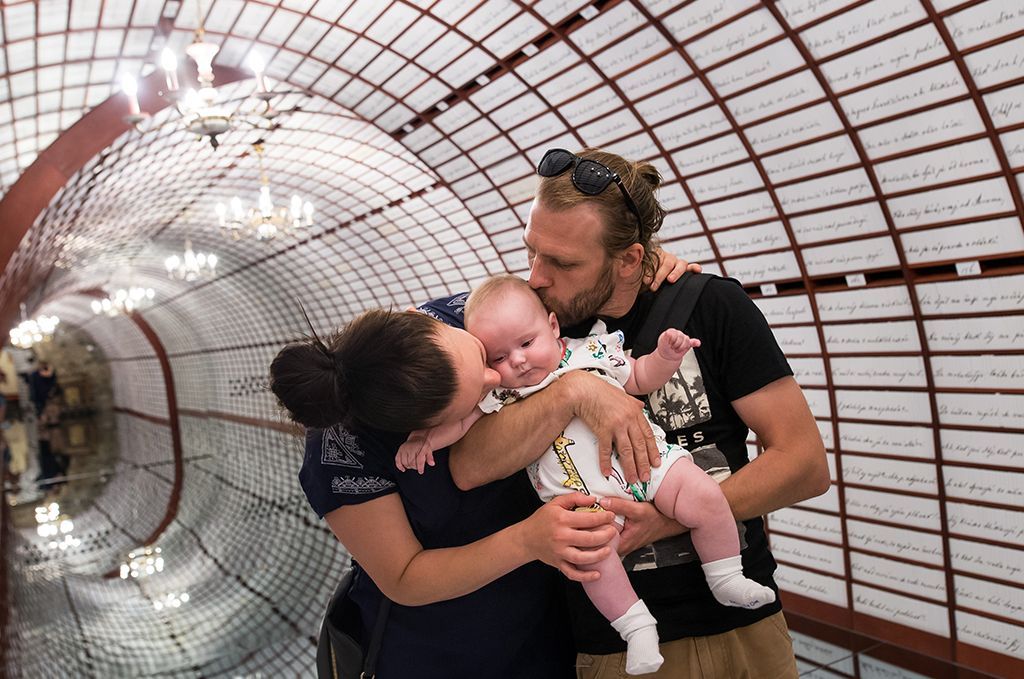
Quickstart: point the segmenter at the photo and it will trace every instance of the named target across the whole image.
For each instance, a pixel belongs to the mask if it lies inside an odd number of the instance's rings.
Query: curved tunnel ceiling
[[[67,131],[105,106],[128,110],[114,83],[122,72],[146,78],[165,43],[182,54],[202,12],[208,39],[221,44],[217,67],[237,74],[255,50],[278,86],[308,93],[287,95],[280,130],[232,130],[215,150],[190,138],[169,108],[157,111],[143,133],[125,132],[78,169],[38,215],[20,215],[26,232],[0,278],[5,311],[24,298],[33,313],[54,313],[93,336],[111,361],[123,458],[121,470],[84,524],[93,528],[97,550],[79,566],[67,602],[112,601],[68,625],[92,652],[92,667],[201,667],[208,677],[235,666],[290,668],[308,662],[319,605],[342,558],[323,527],[312,522],[294,483],[298,457],[262,384],[271,355],[303,328],[296,300],[302,300],[318,327],[334,326],[366,308],[413,303],[470,286],[491,273],[526,269],[520,234],[534,186],[533,166],[545,148],[595,146],[656,163],[666,180],[660,195],[669,212],[660,236],[666,249],[744,282],[772,324],[805,390],[830,452],[870,453],[879,426],[907,447],[898,458],[931,458],[942,540],[947,587],[954,589],[947,523],[965,516],[952,501],[967,465],[982,459],[962,442],[976,436],[1013,450],[1024,446],[1024,396],[1020,390],[1024,236],[1019,172],[1024,166],[1024,9],[1010,0],[561,1],[216,1],[210,2],[102,2],[17,2],[4,4],[0,88],[0,189],[6,194]],[[240,606],[253,618],[248,633],[212,640],[181,626],[149,626],[131,606],[151,591],[107,588],[86,576],[105,572],[158,525],[174,489],[175,435],[185,456],[179,512],[161,538],[185,556],[181,584],[205,592],[191,621],[227,627]],[[301,192],[317,205],[316,226],[267,243],[227,240],[218,232],[213,205],[237,194],[252,203],[260,184],[251,143],[267,139],[266,167],[277,199]],[[157,304],[141,314],[151,337],[130,320],[94,317],[87,304],[100,291],[131,284],[154,287]],[[186,239],[221,258],[215,281],[190,285],[166,279],[162,261]],[[858,516],[856,482],[837,478],[831,494],[775,524],[800,516]],[[929,633],[950,641],[940,652],[972,661],[954,641],[1004,654],[952,613]],[[98,652],[110,625],[140,625],[168,654],[132,649]],[[1019,485],[1019,459],[987,459],[998,485]],[[804,564],[790,560],[779,573],[791,591],[813,600],[817,590],[799,591]],[[852,606],[850,579],[825,583],[829,605]],[[280,542],[255,554],[243,534],[254,530]],[[222,96],[245,97],[251,80],[220,87]],[[161,355],[170,367],[176,403],[169,404]],[[1002,512],[1018,506],[996,495],[980,498]],[[981,338],[959,330],[967,316]],[[268,643],[255,657],[252,639]],[[305,638],[301,651],[285,642]]]

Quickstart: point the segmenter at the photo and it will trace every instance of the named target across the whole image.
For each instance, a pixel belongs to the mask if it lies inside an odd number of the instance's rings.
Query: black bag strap
[[[332,596],[327,612],[321,626],[318,645],[317,662],[318,676],[339,678],[337,659],[331,637],[331,615],[348,595],[356,576],[360,569],[359,565],[354,560],[350,568],[343,576]],[[360,679],[373,679],[387,621],[392,602],[383,592],[378,612],[363,661]]]
[[[646,320],[634,339],[632,346],[632,355],[636,357],[650,353],[656,348],[659,335],[669,326],[683,331],[693,312],[705,286],[714,276],[707,274],[698,274],[688,271],[673,284],[664,284],[661,292],[657,295]]]
[[[363,671],[361,675],[360,679],[373,679],[375,675],[375,671],[377,660],[382,643],[384,631],[392,602],[389,598],[382,593],[382,598],[364,661]]]

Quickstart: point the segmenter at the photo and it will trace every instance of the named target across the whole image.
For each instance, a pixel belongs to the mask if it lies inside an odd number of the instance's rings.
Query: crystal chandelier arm
[[[251,119],[244,115],[236,115],[231,119],[240,121],[252,129],[256,129],[269,132],[277,129],[280,127],[280,123],[272,121],[274,120],[261,117],[255,119]]]

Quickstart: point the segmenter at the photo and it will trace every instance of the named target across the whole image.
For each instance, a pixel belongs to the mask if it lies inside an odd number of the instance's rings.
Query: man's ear
[[[638,243],[634,243],[623,250],[617,258],[618,262],[617,271],[619,277],[631,281],[639,277],[641,271],[644,254],[644,249],[642,245]]]
[[[556,314],[553,312],[549,312],[549,321],[553,334],[555,338],[560,338],[560,329]]]

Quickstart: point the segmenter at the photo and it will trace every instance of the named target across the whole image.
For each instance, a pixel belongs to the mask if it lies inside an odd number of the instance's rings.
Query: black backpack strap
[[[668,326],[683,330],[693,312],[705,286],[714,276],[707,274],[698,274],[688,271],[673,284],[664,284],[661,292],[657,295],[650,311],[643,325],[632,342],[632,356],[641,356],[652,352],[657,346],[658,337]]]

